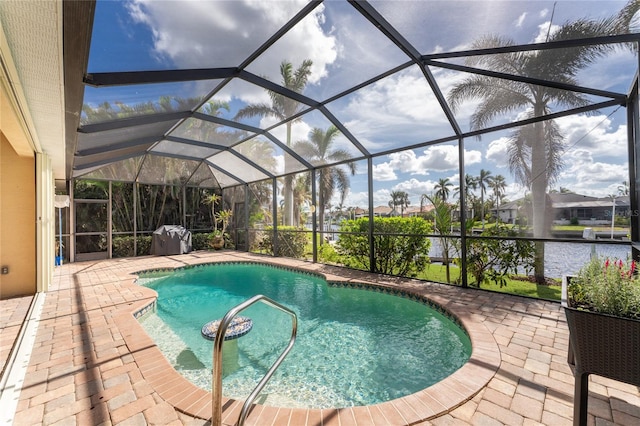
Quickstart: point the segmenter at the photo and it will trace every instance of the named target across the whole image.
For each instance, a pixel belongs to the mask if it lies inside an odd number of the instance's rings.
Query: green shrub
[[[533,267],[535,248],[533,242],[519,239],[488,239],[468,238],[467,243],[467,271],[474,277],[476,285],[493,282],[501,287],[507,284],[508,273],[517,273],[518,267],[522,267],[529,272]],[[512,228],[499,224],[482,232],[481,237],[502,237],[511,238],[524,236],[518,228]]]
[[[273,227],[266,227],[262,241],[262,247],[270,254],[281,257],[304,258],[305,247],[308,242],[308,232],[301,228],[289,226],[281,226],[277,228],[277,249],[274,253],[274,232]]]
[[[570,225],[579,225],[579,219],[576,217],[572,217],[570,220]]]
[[[192,250],[207,250],[210,248],[209,243],[210,233],[193,233],[192,236]]]
[[[415,276],[425,267],[429,260],[427,256],[432,242],[425,235],[431,233],[432,229],[431,224],[421,218],[414,217],[408,218],[397,217],[387,218],[376,217],[373,222],[374,258],[373,272],[395,275],[408,276]],[[369,221],[367,217],[359,219],[342,221],[340,227],[341,234],[336,246],[337,251],[340,255],[342,263],[355,269],[370,270],[369,247],[368,235]]]
[[[616,215],[614,221],[614,225],[617,226],[629,226],[630,224],[630,218],[628,217],[620,216]]]
[[[327,243],[324,243],[318,246],[317,256],[319,261],[325,263],[330,263],[335,264],[340,263],[340,257],[337,252],[331,244]]]
[[[121,237],[114,237],[112,245],[112,256],[115,258],[130,257],[134,256],[134,236],[123,236]],[[137,236],[137,256],[149,255],[152,241],[152,236]]]

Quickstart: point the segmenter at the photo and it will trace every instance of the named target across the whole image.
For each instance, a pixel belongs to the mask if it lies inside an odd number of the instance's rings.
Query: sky
[[[303,1],[186,1],[158,0],[98,1],[88,71],[92,72],[229,67],[239,66],[307,3]],[[507,37],[517,44],[541,42],[561,24],[580,18],[600,19],[614,15],[625,5],[625,1],[404,1],[374,1],[370,2],[421,54],[469,49],[473,41],[488,35]],[[410,59],[345,1],[329,0],[322,4],[245,68],[250,72],[280,84],[279,64],[285,59],[296,66],[308,58],[314,62],[304,95],[320,102],[405,63]],[[420,69],[412,65],[325,106],[371,154],[454,135],[453,131]],[[584,195],[605,196],[616,192],[623,181],[629,181],[625,108],[609,108],[587,115],[566,117],[556,120],[565,138],[564,166],[554,187],[563,187]],[[432,194],[438,179],[447,178],[457,187],[459,183],[458,143],[445,143],[376,157],[373,161],[374,205],[388,205],[391,191],[400,190],[409,193],[411,205],[418,205],[421,194]],[[516,201],[526,190],[514,180],[509,170],[507,153],[509,132],[499,132],[465,140],[465,171],[477,176],[482,168],[504,176],[508,184],[505,198]],[[617,49],[575,77],[580,85],[627,94],[638,62],[629,50]],[[87,89],[85,102],[96,104],[105,100],[135,103],[161,94],[204,95],[219,81],[134,88]],[[263,88],[235,79],[216,95],[216,99],[228,102],[231,109],[222,116],[231,119],[239,109],[253,102],[271,102]],[[367,206],[366,162],[360,161],[344,206]],[[293,125],[293,140],[305,140],[312,127],[326,128],[331,123],[317,111]],[[444,95],[469,75],[436,67],[429,69]],[[478,103],[466,102],[455,111],[455,118],[464,132],[469,130],[470,117]],[[336,140],[336,146],[358,155],[358,149],[343,135]],[[274,124],[273,118],[246,120],[247,124],[265,128]],[[493,125],[504,124],[519,118],[523,111],[495,119]],[[286,130],[281,126],[271,132],[283,141]],[[276,160],[283,168],[282,154]]]

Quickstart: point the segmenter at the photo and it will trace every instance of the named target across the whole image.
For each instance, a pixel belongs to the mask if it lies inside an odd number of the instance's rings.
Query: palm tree
[[[434,188],[436,191],[435,196],[440,198],[443,202],[447,201],[450,191],[449,187],[453,186],[453,184],[449,178],[440,178]]]
[[[295,144],[294,149],[310,162],[317,166],[321,166],[332,163],[348,160],[351,156],[346,150],[340,149],[332,149],[333,142],[340,132],[335,126],[331,125],[326,131],[318,128],[312,129],[309,134],[309,139],[305,141],[300,141]],[[318,214],[319,227],[322,231],[324,224],[324,212],[334,195],[334,191],[338,189],[340,196],[340,204],[343,204],[350,185],[350,180],[345,169],[339,165],[332,167],[325,167],[319,168],[317,173],[318,185]],[[353,176],[356,171],[356,163],[347,163],[346,166]]]
[[[399,191],[393,191],[390,193],[391,199],[389,202],[389,206],[395,210],[398,205],[401,209],[401,216],[403,216],[405,208],[410,204],[409,195],[404,191],[397,190]]]
[[[275,92],[269,91],[269,95],[271,99],[271,105],[265,104],[251,104],[239,110],[235,117],[235,121],[243,118],[262,117],[272,117],[282,121],[286,120],[303,110],[304,105],[293,99],[287,97]],[[312,60],[304,60],[300,66],[294,71],[292,64],[285,60],[280,64],[280,71],[282,78],[282,86],[297,93],[302,93],[308,81],[311,72]],[[284,201],[284,221],[285,225],[292,225],[293,221],[293,178],[290,174],[284,177],[284,189],[283,193]],[[287,146],[291,146],[292,142],[291,137],[292,125],[295,120],[286,122],[286,142]],[[288,156],[285,156],[285,164],[287,161]],[[286,163],[285,170],[288,170]]]
[[[486,193],[492,179],[491,175],[491,171],[481,169],[478,177],[476,178],[477,186],[480,190],[481,206],[481,212],[482,230],[485,226],[485,218],[484,207],[485,209],[484,197],[485,193]]]
[[[404,214],[404,209],[408,207],[410,204],[409,195],[405,191],[401,191],[400,202],[401,212],[401,216],[405,215]]]
[[[497,217],[498,221],[500,219],[499,208],[501,200],[504,196],[504,192],[506,189],[506,180],[504,176],[500,175],[496,175],[489,184],[490,188],[493,190],[496,204],[495,203]]]
[[[481,75],[473,75],[455,86],[448,95],[448,100],[455,111],[466,99],[480,99],[479,103],[471,118],[471,125],[474,130],[485,128],[498,115],[526,110],[527,118],[544,116],[552,112],[552,106],[571,108],[587,105],[589,101],[585,94],[503,79],[498,79]],[[547,187],[554,182],[563,165],[561,157],[564,139],[554,120],[548,120],[517,128],[510,138],[509,161],[511,172],[522,185],[531,190],[533,213],[533,233],[536,238],[546,237],[545,215]],[[467,65],[509,74],[516,74],[570,84],[577,84],[575,76],[584,68],[612,48],[605,46],[586,46],[579,49],[551,49],[528,52],[518,52],[496,55],[483,55],[466,58]],[[565,24],[548,36],[548,41],[557,41],[609,34],[613,29],[612,20],[594,21],[580,19]],[[515,45],[514,41],[498,36],[489,36],[474,42],[472,48],[477,49]],[[544,282],[544,243],[536,243],[535,276],[538,283]]]
[[[453,207],[438,196],[432,197],[425,195],[424,196],[434,207],[433,211],[434,215],[434,231],[440,235],[440,243],[442,250],[443,265],[445,265],[446,275],[446,282],[451,283],[450,274],[450,263],[449,258],[452,241],[450,237],[449,237],[452,232],[452,217]]]
[[[629,185],[627,181],[623,181],[621,185],[618,186],[618,195],[623,196],[628,196],[629,194]]]
[[[423,211],[423,209],[427,201],[429,201],[429,195],[425,194],[422,194],[420,197],[420,213],[424,212]]]
[[[472,200],[473,195],[472,190],[476,190],[478,188],[478,184],[477,179],[473,176],[469,174],[465,174],[464,187],[459,186],[455,188],[454,195],[460,198],[464,197],[467,212],[469,209],[469,201]],[[471,219],[473,219],[473,206],[471,206]]]
[[[302,222],[302,212],[301,208],[302,206],[311,204],[312,199],[310,189],[310,174],[306,173],[296,177],[293,183],[293,205],[294,207],[293,226],[300,226]]]

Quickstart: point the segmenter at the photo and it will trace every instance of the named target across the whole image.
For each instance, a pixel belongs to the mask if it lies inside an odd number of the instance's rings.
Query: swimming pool
[[[195,384],[210,391],[212,343],[200,336],[202,324],[222,317],[228,309],[257,294],[263,294],[293,309],[298,315],[299,324],[298,337],[293,350],[271,380],[257,401],[262,404],[276,406],[319,408],[374,404],[417,392],[443,379],[463,365],[470,357],[471,347],[468,336],[449,318],[417,301],[378,292],[328,284],[322,277],[251,263],[226,263],[178,270],[169,276],[156,277],[141,273],[140,282],[158,291],[156,314],[142,321],[143,326],[177,370]],[[223,385],[225,397],[245,398],[284,348],[290,335],[290,319],[287,315],[258,303],[241,314],[253,318],[253,330],[238,340],[238,368],[225,374]]]

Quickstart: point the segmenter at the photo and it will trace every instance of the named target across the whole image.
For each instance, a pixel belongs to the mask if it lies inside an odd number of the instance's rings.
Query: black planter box
[[[575,370],[574,413],[574,425],[586,425],[587,415],[588,385],[588,374],[594,374],[634,385],[640,387],[640,321],[577,309],[568,306],[566,294],[566,278],[563,282],[563,304],[569,330],[569,363],[573,365]]]

